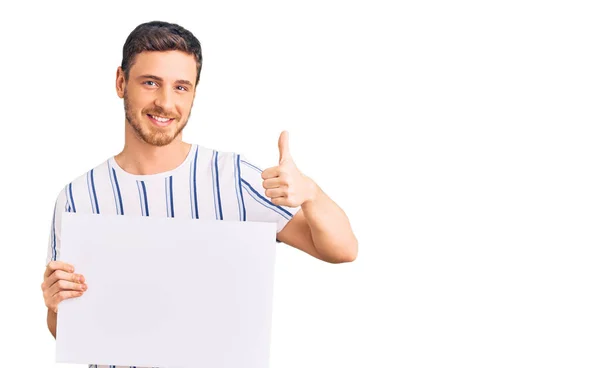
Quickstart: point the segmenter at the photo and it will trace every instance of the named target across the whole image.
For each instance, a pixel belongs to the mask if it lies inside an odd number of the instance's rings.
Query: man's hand
[[[58,310],[58,305],[62,300],[81,296],[87,288],[83,275],[75,274],[73,266],[64,262],[56,261],[51,261],[46,267],[44,275],[44,280],[41,286],[46,306],[56,314]]]
[[[279,150],[280,156],[279,161],[279,165],[264,170],[262,174],[263,186],[266,189],[265,194],[271,201],[274,205],[282,205],[290,207],[298,207],[308,201],[314,200],[317,190],[314,182],[300,172],[293,161],[289,151],[288,135],[288,131],[283,131],[279,138]]]

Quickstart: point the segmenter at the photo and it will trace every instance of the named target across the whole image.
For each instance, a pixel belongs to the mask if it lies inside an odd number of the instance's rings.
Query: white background
[[[200,39],[205,60],[196,101],[184,139],[222,150],[241,152],[266,168],[278,162],[277,140],[281,129],[289,130],[291,152],[300,169],[315,180],[347,212],[359,241],[359,257],[353,264],[329,265],[281,243],[278,253],[273,324],[272,368],[326,367],[599,367],[600,177],[599,170],[600,14],[590,1],[454,1],[317,1],[263,1],[121,2],[114,6],[76,2],[66,5],[48,2],[1,5],[1,153],[2,233],[0,277],[0,367],[54,367],[54,341],[46,327],[46,313],[40,288],[54,200],[64,185],[123,148],[123,103],[116,95],[114,83],[124,41],[137,24],[156,19],[180,23]]]

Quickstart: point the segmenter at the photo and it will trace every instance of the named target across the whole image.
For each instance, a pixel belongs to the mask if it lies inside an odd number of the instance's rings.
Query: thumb
[[[279,144],[279,151],[280,155],[279,160],[280,164],[284,161],[292,159],[289,150],[289,135],[287,131],[283,131],[280,136],[278,146]]]

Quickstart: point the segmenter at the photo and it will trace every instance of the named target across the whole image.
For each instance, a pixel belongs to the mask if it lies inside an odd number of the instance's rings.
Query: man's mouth
[[[147,114],[148,118],[156,125],[163,127],[168,126],[174,119],[175,118],[162,117],[162,116]]]

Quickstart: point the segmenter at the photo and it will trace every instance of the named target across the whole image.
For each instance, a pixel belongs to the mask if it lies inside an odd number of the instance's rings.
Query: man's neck
[[[191,148],[191,144],[183,142],[181,134],[173,140],[170,144],[160,147],[151,145],[145,142],[137,136],[132,137],[131,134],[126,134],[124,148],[122,152],[115,156],[115,160],[120,167],[127,172],[136,175],[150,175],[169,171],[174,169],[181,165],[185,160]]]

